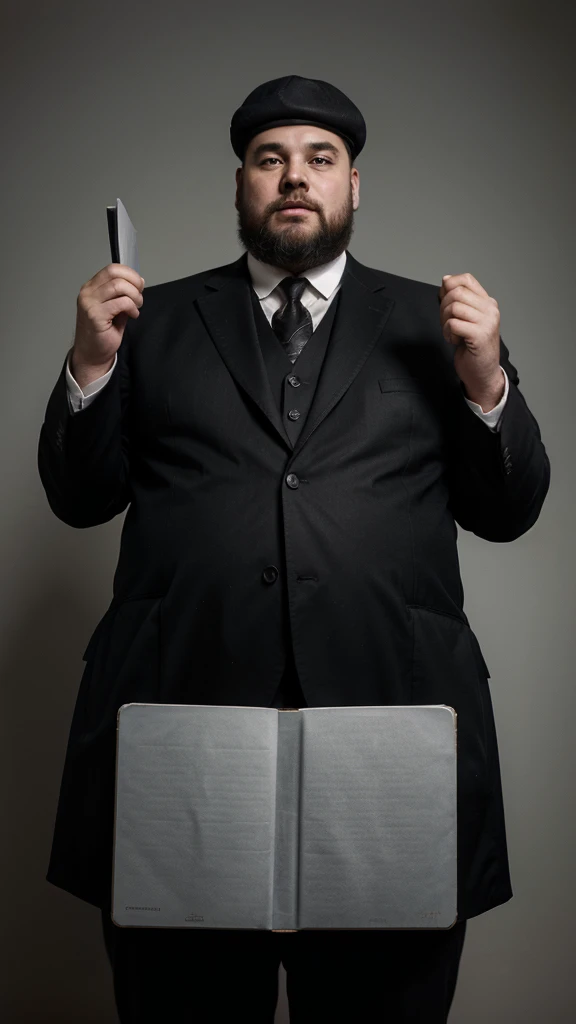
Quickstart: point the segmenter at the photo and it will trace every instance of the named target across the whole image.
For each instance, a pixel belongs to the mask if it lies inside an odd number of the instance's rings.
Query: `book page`
[[[278,712],[274,709],[185,705],[132,704],[120,709],[119,719],[113,903],[113,921],[122,926],[221,928],[272,928],[272,917]]]
[[[316,708],[302,709],[303,718],[298,928],[408,928],[451,927],[456,917],[456,752],[454,711],[443,706],[433,707]]]

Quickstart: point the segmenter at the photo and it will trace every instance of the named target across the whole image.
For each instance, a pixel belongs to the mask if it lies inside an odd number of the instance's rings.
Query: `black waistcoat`
[[[321,369],[329,343],[339,298],[339,293],[333,300],[317,328],[294,363],[292,364],[270,324],[253,289],[251,289],[258,337],[272,392],[280,412],[288,439],[294,447],[305,423],[320,376]]]
[[[288,439],[294,447],[306,420],[320,376],[322,366],[328,347],[338,304],[339,294],[333,300],[317,328],[294,363],[292,364],[270,324],[253,289],[251,289],[257,333],[272,392],[280,412]],[[273,703],[274,707],[306,707],[306,702],[302,692],[293,660],[291,645],[287,645],[288,660]]]

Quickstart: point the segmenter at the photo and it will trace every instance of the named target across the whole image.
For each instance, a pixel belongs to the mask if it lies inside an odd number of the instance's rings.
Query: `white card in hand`
[[[121,200],[118,198],[115,205],[107,207],[108,223],[112,262],[116,262],[130,267],[140,273],[137,240],[137,233]]]

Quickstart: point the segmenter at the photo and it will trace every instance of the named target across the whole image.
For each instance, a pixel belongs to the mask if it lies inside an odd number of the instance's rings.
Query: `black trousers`
[[[278,995],[278,970],[281,962],[287,971],[287,990],[291,1024],[361,1024],[445,1024],[453,997],[466,928],[465,920],[447,931],[309,932],[283,933],[182,929],[127,929],[115,927],[106,911],[103,915],[104,936],[113,972],[116,1003],[121,1024],[166,1024],[249,1021],[253,1024],[273,1024]]]

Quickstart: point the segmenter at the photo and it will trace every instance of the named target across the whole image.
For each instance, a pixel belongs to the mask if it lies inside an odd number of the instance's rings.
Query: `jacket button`
[[[300,411],[296,409],[293,409],[288,412],[288,418],[293,421],[295,421],[299,419],[301,415]]]
[[[262,578],[265,583],[269,584],[273,584],[278,579],[279,572],[276,566],[270,565],[265,568],[262,573]]]
[[[293,387],[295,388],[300,386],[301,382],[298,376],[294,375],[290,375],[287,379],[289,384]]]
[[[286,485],[292,489],[297,489],[299,486],[299,479],[296,474],[290,473],[286,478]]]

